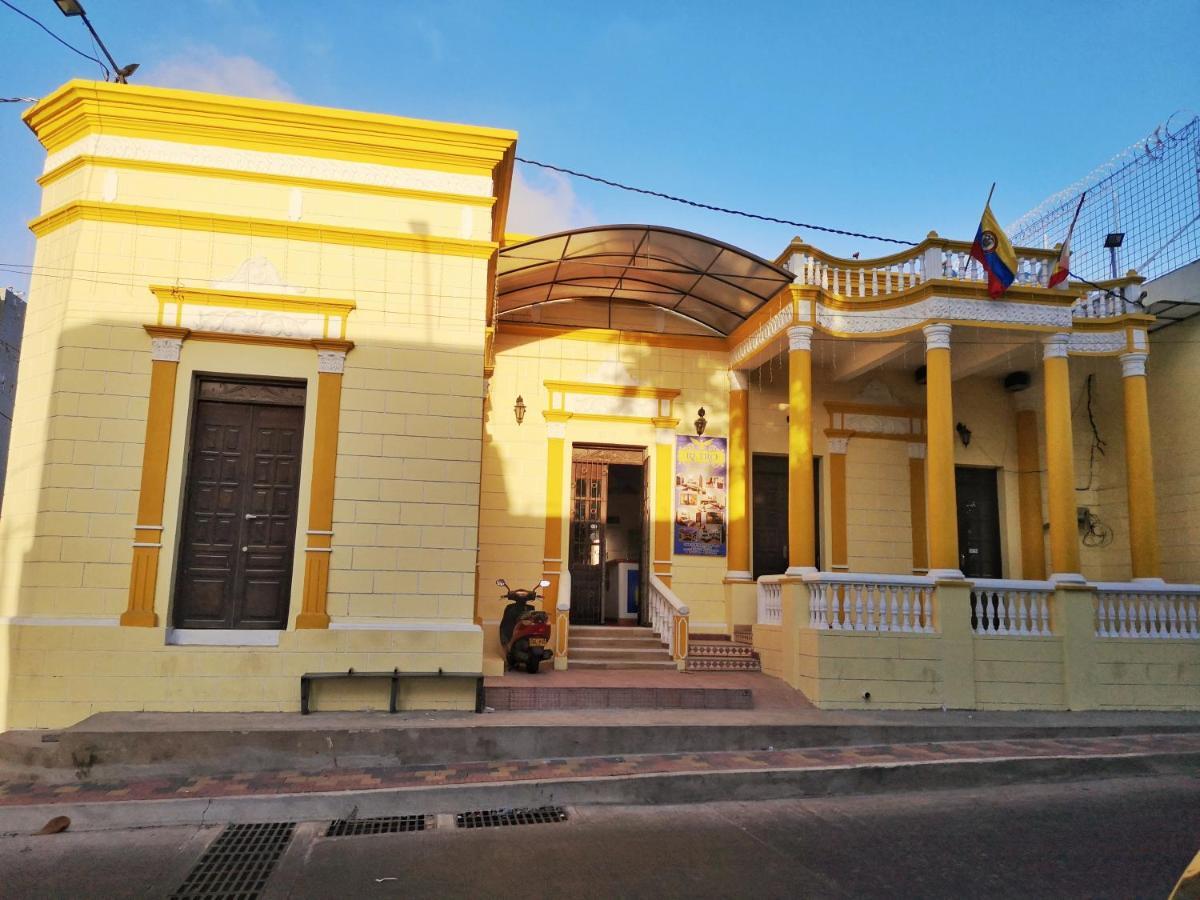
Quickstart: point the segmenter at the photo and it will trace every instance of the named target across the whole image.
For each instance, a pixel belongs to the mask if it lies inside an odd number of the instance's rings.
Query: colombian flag
[[[1002,295],[1014,280],[1017,269],[1017,258],[1009,240],[994,218],[989,202],[985,207],[969,256],[979,261],[987,273],[989,295],[994,299]]]

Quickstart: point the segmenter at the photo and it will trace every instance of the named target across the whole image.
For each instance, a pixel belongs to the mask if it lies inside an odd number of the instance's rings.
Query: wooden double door
[[[753,575],[756,579],[763,575],[782,574],[788,567],[789,540],[788,507],[789,460],[786,455],[755,453],[752,457],[752,553]],[[814,504],[815,566],[820,569],[820,515],[821,503],[819,458],[813,459]]]
[[[176,628],[282,629],[287,623],[296,528],[303,430],[305,387],[302,382],[242,381],[202,377],[196,380],[178,567],[172,619]]]

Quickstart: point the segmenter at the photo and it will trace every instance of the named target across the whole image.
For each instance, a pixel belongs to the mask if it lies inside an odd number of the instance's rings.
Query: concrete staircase
[[[569,665],[570,669],[659,669],[674,670],[676,666],[667,649],[649,627],[607,626],[572,626],[570,630]]]

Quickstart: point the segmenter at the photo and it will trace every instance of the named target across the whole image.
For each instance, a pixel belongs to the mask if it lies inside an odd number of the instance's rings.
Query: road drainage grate
[[[553,823],[566,821],[568,817],[565,808],[558,806],[546,806],[535,808],[519,808],[484,810],[479,810],[460,813],[455,816],[456,828],[480,828]]]
[[[172,900],[190,900],[194,898],[239,898],[247,900],[258,897],[291,838],[295,822],[232,824],[227,826],[200,858],[177,891],[172,896]]]
[[[338,837],[424,831],[431,824],[429,815],[408,815],[402,816],[333,820],[326,831],[325,837]]]

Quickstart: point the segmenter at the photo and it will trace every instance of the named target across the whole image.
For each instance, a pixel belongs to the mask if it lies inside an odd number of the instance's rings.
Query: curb
[[[1105,756],[1085,755],[901,762],[785,769],[684,772],[422,787],[184,799],[46,804],[0,808],[0,834],[30,834],[55,815],[69,815],[72,831],[94,831],[143,827],[275,821],[304,821],[418,814],[454,813],[477,808],[524,806],[606,804],[645,805],[767,800],[902,791],[989,787],[1020,783],[1075,781],[1102,777],[1200,774],[1200,751],[1135,753]]]

